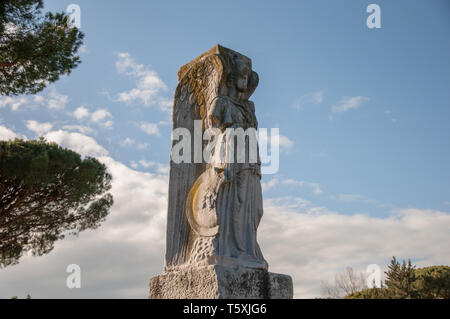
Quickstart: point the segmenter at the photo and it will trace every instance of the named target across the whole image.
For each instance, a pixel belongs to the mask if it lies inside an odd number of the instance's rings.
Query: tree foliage
[[[59,79],[60,75],[69,73],[81,62],[77,52],[82,43],[83,35],[78,29],[69,23],[69,17],[63,13],[50,13],[42,14],[43,0],[2,0],[0,6],[0,94],[8,95],[29,94],[34,94],[44,89],[46,85]]]
[[[400,264],[394,256],[386,272],[386,279],[384,285],[380,288],[367,288],[360,291],[350,294],[345,298],[354,299],[450,299],[450,267],[446,266],[433,266],[417,269],[412,265],[411,260],[405,261]]]
[[[404,259],[401,265],[394,256],[386,272],[386,277],[385,284],[387,287],[389,298],[394,299],[409,299],[418,297],[418,293],[413,284],[416,278],[415,275],[415,266],[413,266],[410,259],[409,259],[407,263]]]
[[[383,287],[377,288],[366,288],[360,291],[351,294],[345,297],[347,299],[389,299],[389,298],[387,294],[386,288],[382,286]]]
[[[416,280],[414,284],[416,289],[420,294],[420,298],[435,299],[450,299],[450,267],[446,266],[432,266],[430,267],[420,268],[416,270]]]
[[[37,141],[25,141],[18,139],[12,141],[0,141],[0,267],[16,264],[25,252],[30,252],[34,255],[42,255],[51,251],[56,240],[64,238],[67,233],[75,235],[84,230],[98,227],[105,218],[113,202],[111,194],[107,193],[111,186],[111,176],[107,171],[106,167],[95,159],[89,157],[82,159],[79,154],[42,139]]]

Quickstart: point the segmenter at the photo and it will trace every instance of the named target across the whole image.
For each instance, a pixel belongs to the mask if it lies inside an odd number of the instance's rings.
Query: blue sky
[[[279,127],[284,140],[278,174],[262,176],[265,199],[298,202],[299,197],[311,206],[344,215],[366,214],[370,218],[390,218],[395,211],[408,209],[429,210],[446,214],[450,212],[450,63],[450,4],[446,1],[373,1],[381,7],[381,29],[367,29],[366,22],[368,1],[78,1],[81,12],[81,29],[85,34],[82,63],[70,76],[63,78],[40,94],[46,104],[56,98],[54,109],[47,107],[30,97],[18,97],[13,100],[27,99],[16,109],[0,98],[0,125],[18,135],[33,139],[38,135],[29,128],[38,126],[43,134],[49,134],[59,141],[68,141],[61,132],[78,132],[94,139],[107,152],[97,151],[97,155],[106,155],[136,171],[164,175],[170,152],[170,102],[177,84],[178,68],[218,43],[252,57],[254,70],[259,73],[260,83],[253,96],[260,128]],[[63,11],[72,1],[46,0],[44,10]],[[142,79],[152,79],[151,85],[139,84]],[[119,96],[136,88],[142,92]],[[415,256],[417,260],[430,254],[424,252]],[[43,123],[51,124],[51,129],[42,128]]]
[[[68,78],[55,84],[56,89],[71,98],[70,107],[85,105],[95,108],[106,108],[115,117],[114,130],[104,132],[99,138],[116,157],[125,162],[143,159],[167,163],[171,125],[161,126],[161,136],[147,136],[129,122],[144,119],[149,122],[168,121],[168,116],[154,107],[142,108],[137,102],[130,106],[112,102],[99,93],[105,90],[113,94],[134,87],[134,80],[118,75],[114,67],[117,52],[129,52],[137,63],[147,65],[156,72],[169,89],[164,96],[170,99],[177,84],[176,74],[180,66],[218,43],[249,55],[262,81],[253,97],[261,127],[280,127],[281,133],[294,143],[291,149],[282,154],[279,173],[283,176],[320,184],[325,192],[314,200],[337,209],[343,205],[351,212],[369,211],[366,203],[349,205],[330,200],[331,195],[355,194],[395,206],[443,209],[450,200],[450,126],[446,124],[450,118],[449,6],[443,1],[378,1],[382,11],[382,29],[369,29],[365,26],[367,1],[245,1],[241,2],[201,1],[134,1],[126,5],[121,1],[80,1],[82,29],[86,36],[87,53],[82,56],[83,64]],[[359,108],[336,114],[331,113],[332,105],[338,104],[342,97],[367,97]],[[129,137],[151,145],[148,149],[137,152],[124,151],[117,142]],[[306,102],[300,111],[293,107],[304,96],[315,92],[323,92],[323,103],[317,104]],[[63,10],[72,2],[46,1],[48,10]],[[283,189],[278,192],[309,195],[307,189]],[[370,206],[370,213],[383,214],[385,210]]]

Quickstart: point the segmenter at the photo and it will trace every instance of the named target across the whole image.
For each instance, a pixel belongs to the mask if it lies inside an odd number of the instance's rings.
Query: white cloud
[[[136,87],[130,90],[119,93],[116,99],[116,101],[124,102],[128,104],[133,103],[139,103],[145,106],[159,105],[161,109],[166,110],[169,100],[161,95],[168,90],[166,84],[161,80],[156,72],[141,64],[135,62],[129,53],[119,53],[117,56],[116,69],[119,74],[124,74],[133,78],[136,79]]]
[[[322,193],[323,191],[318,183],[314,183],[302,181],[298,181],[293,179],[287,179],[282,181],[283,184],[287,185],[306,186],[312,189],[312,193],[317,195]]]
[[[64,109],[69,100],[68,96],[59,93],[53,88],[49,90],[47,94],[38,94],[33,97],[33,100],[35,104],[43,106],[49,108],[49,109],[58,110]]]
[[[69,132],[61,130],[56,131],[52,131],[46,134],[45,137],[48,141],[51,141],[68,148],[73,150],[78,153],[84,156],[90,156],[95,157],[104,156],[108,155],[108,151],[101,146],[91,137],[75,132]]]
[[[114,122],[111,120],[113,117],[109,111],[105,109],[98,109],[95,111],[91,113],[85,106],[80,106],[72,113],[71,113],[76,119],[81,120],[85,118],[87,118],[91,121],[97,124],[106,128],[109,128],[113,126]]]
[[[169,174],[170,169],[170,165],[166,164],[157,163],[157,167],[156,171],[157,173],[165,175]]]
[[[147,168],[152,167],[150,166],[155,166],[156,164],[156,163],[152,161],[140,160],[139,159],[139,163],[142,167]]]
[[[446,243],[450,240],[448,229],[450,225],[450,214],[438,211],[411,209],[395,211],[389,218],[381,218],[365,215],[342,215],[322,207],[315,207],[309,203],[295,198],[282,198],[278,200],[265,200],[265,215],[262,220],[259,232],[261,247],[272,271],[289,274],[293,277],[295,297],[316,297],[320,295],[320,281],[333,279],[335,273],[347,266],[362,270],[368,265],[374,263],[384,267],[393,255],[402,258],[410,258],[419,266],[449,264],[450,260]]]
[[[78,50],[79,55],[80,54],[84,54],[89,53],[87,45],[84,44],[80,46]]]
[[[336,113],[337,112],[345,112],[351,109],[355,109],[361,106],[362,103],[369,100],[369,98],[361,96],[357,96],[353,97],[342,97],[340,102],[336,105],[332,105],[332,112]]]
[[[39,136],[41,136],[46,133],[50,131],[53,127],[53,124],[48,122],[45,122],[41,123],[33,120],[30,120],[26,121],[26,126],[28,129],[29,130],[35,133]]]
[[[77,119],[81,119],[87,117],[89,117],[90,114],[88,109],[86,107],[82,106],[80,106],[73,112],[73,116]]]
[[[300,181],[289,178],[285,179],[278,176],[273,178],[270,181],[262,183],[262,187],[263,191],[268,191],[268,190],[273,188],[276,186],[281,185],[307,187],[311,189],[312,193],[316,195],[321,194],[323,191],[319,183],[313,183],[304,181]]]
[[[170,113],[172,112],[173,100],[169,98],[161,98],[159,101],[159,105],[162,110]]]
[[[42,104],[45,104],[48,108],[52,109],[57,110],[63,109],[68,102],[68,97],[62,94],[57,93],[55,90],[51,90],[48,94],[47,97]]]
[[[11,110],[16,111],[25,106],[33,107],[34,106],[43,106],[53,110],[60,110],[65,107],[69,100],[68,96],[58,93],[55,89],[51,88],[46,94],[40,94],[34,95],[32,99],[25,96],[19,97],[12,97],[4,96],[0,97],[0,107],[4,107],[9,106]]]
[[[270,137],[269,133],[266,135],[258,135],[258,141],[260,145],[265,144],[263,145],[271,146],[272,139],[278,137],[278,146],[280,149],[284,150],[292,148],[294,144],[294,142],[286,136],[280,134],[271,136]],[[274,147],[277,147],[275,144]]]
[[[291,149],[294,144],[295,143],[286,136],[280,135],[279,138],[279,146],[282,148],[289,149],[290,147]]]
[[[148,149],[149,145],[148,143],[138,143],[137,146],[138,149],[141,150]]]
[[[17,97],[13,98],[8,96],[0,96],[0,106],[1,108],[9,106],[13,112],[19,110],[19,108],[28,103],[28,99],[24,97]]]
[[[148,143],[139,143],[134,140],[135,139],[129,138],[127,137],[120,142],[120,145],[124,147],[131,147],[135,146],[137,149],[142,150],[146,149],[150,146],[149,145]]]
[[[130,166],[135,169],[138,169],[139,165],[136,161],[132,160],[130,163]]]
[[[277,178],[272,178],[270,181],[266,182],[262,182],[261,185],[263,191],[266,191],[274,187],[278,184],[279,184],[279,179]]]
[[[100,109],[92,113],[91,117],[92,121],[96,122],[97,123],[101,122],[106,119],[109,118],[113,117],[112,116],[107,110],[103,109]]]
[[[6,268],[0,271],[0,298],[9,298],[15,295],[23,297],[29,292],[35,298],[146,298],[148,294],[148,278],[162,272],[163,267],[168,180],[167,175],[136,171],[109,157],[104,156],[99,159],[107,165],[113,177],[111,193],[114,197],[114,205],[106,221],[99,229],[85,232],[76,238],[68,238],[56,243],[55,248],[50,254],[40,257],[25,256],[19,265]],[[385,266],[393,254],[399,258],[411,258],[418,266],[450,264],[447,244],[450,240],[450,214],[440,211],[413,209],[396,210],[387,218],[364,215],[350,215],[337,213],[298,197],[267,198],[264,203],[264,213],[258,233],[261,248],[272,272],[288,274],[293,277],[295,297],[299,298],[320,296],[320,281],[333,279],[335,273],[347,266],[362,270],[368,265],[374,263]],[[54,140],[86,154],[106,152],[93,138],[76,133],[58,131],[53,133]],[[82,272],[82,289],[67,289],[66,280],[68,275],[65,271],[67,266],[74,263],[80,265]],[[89,144],[88,150],[82,148],[81,144]]]
[[[112,115],[105,109],[100,109],[92,113],[91,118],[92,121],[104,127],[112,127],[113,123],[112,119],[111,121]]]
[[[314,92],[308,93],[300,97],[293,105],[294,108],[299,109],[299,110],[304,108],[304,106],[309,104],[313,104],[317,105],[323,103],[324,91],[322,90]]]
[[[73,131],[77,131],[84,134],[92,134],[96,132],[91,128],[86,126],[80,125],[66,125],[62,127],[65,130]]]
[[[130,57],[132,56],[128,53],[123,53],[123,52],[117,54],[117,59],[115,64],[116,68],[116,71],[120,74],[125,74],[130,76],[139,77],[145,75],[145,68],[142,64],[138,64]]]
[[[145,169],[154,168],[152,171],[154,171],[159,174],[166,175],[169,173],[169,165],[156,162],[152,161],[149,161],[142,159],[138,161],[131,161],[130,166],[136,169],[140,167]]]
[[[128,137],[124,139],[120,142],[121,146],[132,146],[136,144],[134,143],[136,143],[134,139],[130,138],[128,138]]]
[[[141,130],[150,135],[158,135],[159,137],[160,133],[159,128],[157,123],[142,122],[139,127],[140,127]]]
[[[12,130],[0,125],[0,140],[13,140],[16,138],[23,138],[17,134],[13,131]]]

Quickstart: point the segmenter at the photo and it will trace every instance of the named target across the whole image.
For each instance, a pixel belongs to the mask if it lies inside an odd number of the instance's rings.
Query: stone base
[[[292,299],[293,295],[293,287],[292,278],[287,275],[271,273],[261,269],[241,268],[234,268],[215,265],[200,267],[190,267],[168,272],[150,279],[150,299]]]

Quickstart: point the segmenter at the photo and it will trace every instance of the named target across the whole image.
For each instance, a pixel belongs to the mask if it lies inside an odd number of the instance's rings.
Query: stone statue
[[[170,166],[169,197],[164,275],[151,278],[150,298],[273,298],[292,297],[292,281],[289,276],[267,273],[268,265],[257,242],[257,229],[263,213],[260,161],[255,136],[244,136],[244,158],[239,158],[239,143],[234,143],[234,136],[229,134],[234,129],[249,132],[256,130],[258,125],[253,102],[248,100],[258,85],[258,74],[252,70],[251,59],[237,52],[218,45],[180,68],[178,75],[179,83],[176,90],[173,112],[173,129],[184,128],[194,134],[200,134],[200,141],[190,143],[192,160],[178,163],[171,160]],[[217,134],[216,141],[211,150],[214,161],[206,161],[202,157],[209,141],[203,139],[204,134],[211,131]],[[241,290],[243,277],[247,279],[248,288]],[[176,140],[172,141],[172,160],[174,155]],[[188,290],[180,287],[186,287],[184,280],[190,282]],[[256,155],[252,157],[252,149]]]

